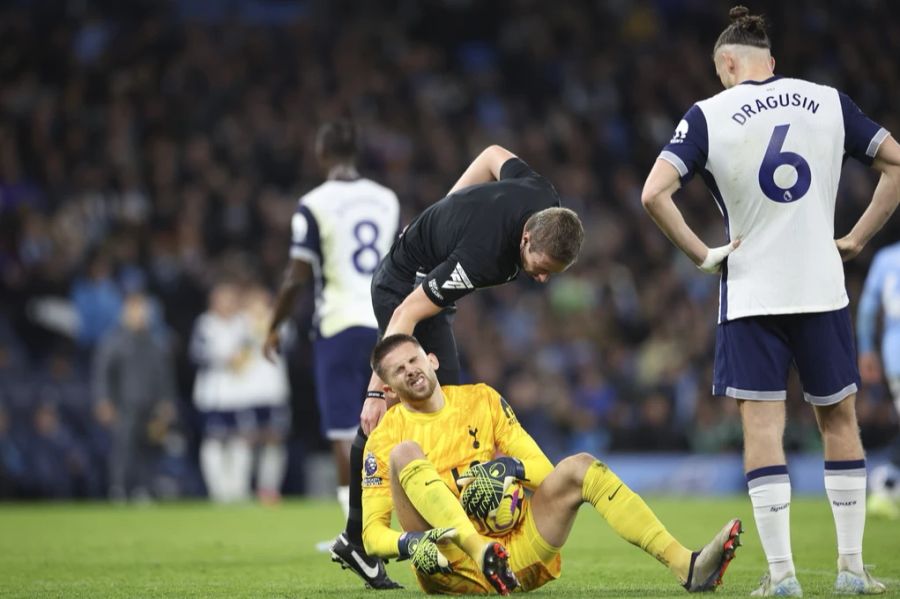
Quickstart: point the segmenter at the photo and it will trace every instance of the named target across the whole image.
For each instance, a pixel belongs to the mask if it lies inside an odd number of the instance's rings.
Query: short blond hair
[[[524,231],[529,233],[532,252],[545,254],[555,261],[568,265],[574,263],[579,253],[584,237],[584,229],[579,217],[574,211],[566,208],[552,207],[540,211],[532,215],[526,222]]]

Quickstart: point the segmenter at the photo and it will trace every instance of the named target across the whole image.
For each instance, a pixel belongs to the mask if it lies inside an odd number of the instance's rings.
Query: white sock
[[[787,577],[796,575],[792,556],[790,536],[790,510],[791,488],[786,465],[777,465],[757,469],[747,473],[748,489],[760,540],[766,556],[772,581],[777,583]]]
[[[269,492],[280,493],[281,486],[284,478],[287,460],[286,451],[283,445],[275,443],[276,444],[267,444],[262,447],[260,451],[258,477],[257,485],[259,490]]]
[[[250,491],[253,461],[252,449],[249,442],[244,437],[236,436],[228,440],[226,447],[226,454],[228,458],[228,480],[227,485],[229,501],[246,501],[250,495]]]
[[[228,491],[227,476],[225,462],[224,444],[220,439],[206,438],[201,442],[200,455],[201,469],[210,499],[218,502],[227,501]]]
[[[338,486],[336,492],[339,503],[343,511],[344,516],[345,520],[349,517],[349,486]]]
[[[856,574],[863,574],[862,547],[866,510],[866,477],[865,460],[825,461],[824,482],[827,496],[832,509],[835,523],[840,569],[849,570]]]

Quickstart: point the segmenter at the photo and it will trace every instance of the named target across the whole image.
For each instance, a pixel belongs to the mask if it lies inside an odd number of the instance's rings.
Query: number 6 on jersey
[[[808,192],[811,182],[811,172],[808,162],[798,153],[781,151],[790,126],[785,124],[776,126],[771,137],[758,174],[758,181],[761,189],[766,196],[773,201],[781,203],[790,203],[800,199]],[[795,181],[788,187],[783,187],[779,183],[790,177],[789,169],[780,167],[792,167],[796,175]]]

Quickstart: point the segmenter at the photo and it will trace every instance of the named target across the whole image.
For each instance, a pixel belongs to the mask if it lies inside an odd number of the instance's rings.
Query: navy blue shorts
[[[260,406],[249,408],[245,411],[249,421],[252,421],[252,427],[255,432],[264,431],[271,431],[277,434],[285,436],[290,431],[291,423],[291,415],[290,408],[286,405],[271,405],[269,406]]]
[[[860,383],[854,339],[848,308],[829,312],[748,317],[720,323],[717,329],[713,386],[713,394],[749,400],[786,400],[787,377],[792,363],[797,368],[806,401],[814,405],[831,405],[856,392]]]
[[[203,435],[206,437],[228,437],[234,435],[251,433],[254,427],[253,416],[246,410],[211,410],[200,412],[202,420]]]
[[[316,391],[322,433],[330,440],[351,440],[355,438],[363,402],[372,371],[369,362],[371,352],[378,338],[378,330],[364,327],[351,327],[331,337],[316,339],[313,344]]]

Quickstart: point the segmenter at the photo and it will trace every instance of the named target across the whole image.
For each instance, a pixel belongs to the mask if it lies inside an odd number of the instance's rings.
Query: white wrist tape
[[[706,257],[702,263],[697,267],[701,270],[708,273],[714,273],[719,272],[722,263],[729,254],[736,248],[730,243],[729,244],[714,248],[709,249]]]

